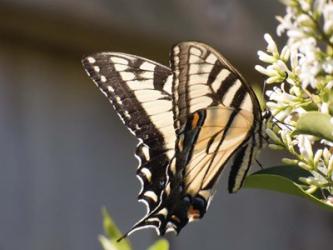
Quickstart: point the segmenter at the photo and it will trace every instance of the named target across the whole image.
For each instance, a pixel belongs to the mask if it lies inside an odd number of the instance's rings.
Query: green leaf
[[[154,244],[148,248],[148,250],[169,250],[169,242],[165,239],[161,239],[157,241]]]
[[[119,242],[117,242],[117,238],[118,240],[122,235],[121,231],[117,228],[116,224],[114,223],[106,209],[107,208],[102,208],[103,222],[104,232],[105,230],[106,237],[102,236],[99,237],[99,240],[105,250],[131,250],[132,248],[129,241],[126,239],[124,239]]]
[[[253,90],[255,93],[260,105],[261,109],[261,110],[265,110],[266,104],[264,95],[262,87],[262,85],[257,83],[253,83],[255,84],[251,84],[251,86]]]
[[[118,249],[112,242],[112,241],[105,237],[106,236],[100,235],[98,239],[99,239],[100,243],[102,246],[104,250],[118,250]]]
[[[333,142],[333,125],[330,121],[331,117],[330,115],[318,112],[310,112],[303,114],[297,121],[295,134],[307,134],[316,136],[320,138],[328,140]]]
[[[299,177],[307,177],[312,175],[310,173],[296,166],[277,166],[258,171],[248,176],[245,180],[244,184],[244,188],[254,188],[270,190],[289,194],[299,196],[313,202],[323,208],[328,209],[333,212],[333,206],[320,199],[320,194],[309,194],[304,191],[300,186]]]

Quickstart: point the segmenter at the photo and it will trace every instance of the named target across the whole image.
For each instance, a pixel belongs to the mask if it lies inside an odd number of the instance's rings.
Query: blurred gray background
[[[147,57],[167,64],[169,47],[180,40],[200,40],[212,45],[224,53],[240,70],[251,83],[263,83],[263,78],[253,70],[257,63],[256,50],[264,49],[263,32],[274,33],[276,22],[273,16],[284,14],[284,9],[277,0],[171,0],[167,1],[145,0],[128,1],[102,0],[93,1],[71,0],[0,0],[0,250],[84,250],[101,249],[96,237],[102,233],[101,207],[105,205],[121,229],[125,231],[146,212],[144,206],[136,201],[139,183],[135,176],[137,162],[133,155],[136,139],[125,129],[106,99],[84,73],[80,61],[82,56],[98,51],[121,51]],[[333,215],[302,199],[262,190],[243,190],[233,195],[226,194],[226,183],[222,180],[214,200],[204,219],[186,226],[179,237],[169,236],[173,249],[273,249],[333,249]],[[131,237],[135,249],[145,249],[157,238],[152,230],[139,231]],[[261,156],[261,162],[266,166],[279,162],[279,157],[266,150]]]

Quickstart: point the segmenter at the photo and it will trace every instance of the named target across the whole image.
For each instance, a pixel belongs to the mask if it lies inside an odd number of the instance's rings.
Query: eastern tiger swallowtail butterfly
[[[160,236],[170,231],[178,233],[189,222],[203,217],[215,192],[215,187],[220,175],[230,158],[234,157],[229,177],[228,189],[230,193],[239,190],[254,158],[256,149],[262,147],[263,141],[261,134],[262,118],[260,106],[254,92],[239,73],[223,56],[210,46],[197,42],[182,42],[172,47],[170,55],[170,68],[153,61],[137,56],[123,53],[105,52],[94,54],[83,59],[83,66],[90,77],[110,101],[120,118],[127,127],[139,140],[136,151],[136,155],[139,161],[137,176],[142,184],[138,199],[147,205],[147,214],[131,228],[125,237],[136,230],[152,226]]]

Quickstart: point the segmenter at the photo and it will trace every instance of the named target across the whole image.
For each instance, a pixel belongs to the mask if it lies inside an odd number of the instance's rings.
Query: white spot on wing
[[[87,57],[87,61],[91,64],[94,64],[96,62],[95,58],[91,57]]]
[[[212,87],[215,92],[217,92],[219,88],[220,88],[223,83],[224,80],[229,76],[230,72],[230,71],[226,69],[222,69],[219,73],[218,75],[212,84]]]
[[[107,80],[105,76],[103,75],[100,76],[100,81],[103,83],[105,83]]]
[[[153,79],[154,75],[154,72],[148,71],[142,73],[141,72],[140,77],[148,79]]]
[[[205,95],[206,95],[211,92],[209,87],[206,85],[193,85],[195,86],[190,86],[189,91],[189,98],[192,99]]]
[[[209,74],[207,73],[203,74],[190,75],[189,79],[189,83],[192,84],[198,84],[202,83],[203,84],[207,82],[208,80]]]
[[[173,50],[174,54],[176,54],[176,55],[180,52],[180,48],[177,46],[175,46]]]
[[[165,218],[167,216],[168,212],[167,208],[164,208],[162,209],[157,213],[163,215]]]
[[[152,175],[150,171],[150,170],[146,168],[143,168],[139,171],[144,174],[148,181],[149,183],[151,180]]]
[[[158,228],[160,226],[161,222],[158,218],[154,217],[146,219],[146,222],[158,222]]]
[[[126,109],[124,112],[125,117],[129,119],[131,118],[131,117],[128,111]]]
[[[120,75],[123,81],[125,81],[134,80],[135,78],[135,74],[131,72],[119,72]]]
[[[128,65],[128,60],[125,59],[120,57],[112,56],[111,55],[110,60],[111,62],[116,63],[127,65]]]
[[[129,66],[122,64],[114,64],[115,69],[118,71],[123,71],[129,68],[127,67]]]
[[[127,85],[128,85],[130,89],[134,90],[149,89],[154,89],[153,80],[135,80],[133,81],[127,81]]]
[[[144,197],[145,196],[151,199],[156,203],[158,201],[158,197],[155,192],[151,191],[147,191],[144,193]]]
[[[150,160],[150,156],[148,147],[144,146],[146,147],[142,147],[142,152],[144,155],[146,160],[149,161]]]
[[[171,94],[172,88],[172,75],[169,75],[167,79],[166,80],[165,84],[163,88],[164,91],[170,94]]]
[[[165,127],[171,124],[173,124],[173,119],[172,112],[164,112],[166,113],[162,113],[151,116],[150,118],[157,128],[161,127]]]
[[[98,66],[94,66],[93,68],[96,73],[99,73],[100,71],[100,67]]]
[[[192,100],[191,99],[190,112],[194,112],[200,109],[208,107],[212,102],[212,99],[206,96],[201,96],[203,97],[196,98]]]
[[[149,62],[145,62],[141,64],[139,68],[143,70],[151,71],[155,71],[154,70],[156,66],[156,65]]]
[[[201,58],[197,56],[192,54],[193,55],[190,55],[189,59],[189,63],[197,63],[202,62],[202,59]]]
[[[118,104],[122,104],[122,101],[120,97],[118,96],[115,97],[115,98]]]
[[[168,222],[166,228],[167,226],[166,232],[169,233],[171,232],[176,234],[178,232],[176,230],[177,228],[175,224],[171,222]]]
[[[113,87],[109,85],[107,87],[108,91],[113,92],[115,91]]]
[[[192,64],[190,65],[189,74],[195,74],[200,72],[201,73],[210,73],[210,72],[212,69],[214,65],[206,64]]]
[[[146,112],[149,116],[164,112],[169,111],[172,109],[172,102],[169,100],[155,100],[157,101],[147,102],[142,104],[143,108],[147,111]]]
[[[193,47],[190,48],[190,53],[195,54],[193,55],[201,56],[201,50],[197,48]]]
[[[159,99],[166,96],[159,91],[157,90],[136,90],[138,91],[134,91],[134,93],[137,98],[140,102],[147,102]]]
[[[215,64],[217,60],[217,58],[214,54],[210,53],[208,57],[206,58],[206,62],[213,64]]]

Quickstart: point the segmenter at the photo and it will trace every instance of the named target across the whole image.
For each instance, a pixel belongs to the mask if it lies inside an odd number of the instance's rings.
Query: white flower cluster
[[[264,37],[268,45],[265,52],[258,51],[259,60],[269,65],[265,67],[257,65],[256,70],[267,76],[265,83],[274,86],[265,91],[268,100],[266,104],[273,116],[272,123],[268,124],[267,133],[272,141],[271,147],[277,149],[287,149],[294,159],[284,159],[285,163],[296,165],[311,172],[313,176],[302,180],[308,192],[313,192],[319,189],[328,195],[327,200],[329,201],[333,195],[333,142],[313,135],[295,133],[297,121],[303,115],[311,111],[317,111],[331,116],[333,111],[333,0],[283,0],[286,7],[286,16],[277,18],[280,23],[277,28],[277,35],[287,34],[288,40],[280,52],[273,38],[267,33]]]

